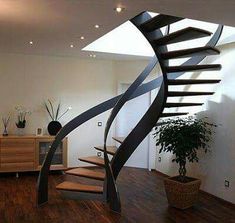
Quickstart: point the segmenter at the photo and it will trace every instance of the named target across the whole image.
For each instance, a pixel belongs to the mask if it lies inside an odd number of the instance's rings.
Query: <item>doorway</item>
[[[116,136],[125,137],[128,135],[140,120],[145,113],[149,107],[151,103],[151,93],[149,92],[129,101],[125,104],[119,113],[116,120]],[[142,168],[150,168],[149,160],[150,148],[150,136],[148,135],[141,143],[134,152],[125,165],[126,166]],[[130,85],[131,84],[124,84],[124,83],[119,85],[119,93],[124,93]]]

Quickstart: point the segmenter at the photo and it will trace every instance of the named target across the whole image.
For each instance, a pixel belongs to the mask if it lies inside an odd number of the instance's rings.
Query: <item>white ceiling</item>
[[[199,0],[195,1],[191,0],[128,0],[124,1],[108,0],[0,0],[0,53],[16,53],[63,56],[77,56],[88,57],[90,53],[81,51],[82,48],[139,13],[146,10],[151,11],[201,20],[235,26],[234,12],[235,10],[235,0]],[[123,13],[118,14],[112,9],[119,5],[127,8]],[[117,56],[108,54],[98,54],[97,57],[115,58],[116,57],[120,58],[120,55]],[[99,29],[94,28],[95,23],[100,25]],[[84,36],[86,40],[80,40],[80,36]],[[31,47],[29,43],[32,40],[34,43]],[[70,48],[70,44],[74,44],[74,48]]]

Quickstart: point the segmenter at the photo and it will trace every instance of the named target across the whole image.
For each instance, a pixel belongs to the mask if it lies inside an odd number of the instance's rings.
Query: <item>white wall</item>
[[[200,160],[198,164],[196,163],[188,167],[188,174],[200,178],[202,181],[202,189],[219,197],[229,201],[235,203],[235,137],[234,139],[235,130],[235,74],[234,60],[235,56],[235,44],[228,44],[220,47],[221,52],[221,56],[211,57],[204,62],[217,63],[222,64],[222,70],[215,72],[205,72],[194,74],[194,77],[203,78],[213,78],[222,79],[221,83],[213,86],[198,86],[190,87],[189,90],[214,90],[216,93],[212,96],[207,98],[207,103],[201,108],[199,110],[203,109],[204,111],[199,113],[199,116],[208,116],[211,120],[213,122],[221,125],[216,128],[216,132],[213,138],[213,141],[210,146],[212,152],[205,155],[206,154],[199,154]],[[172,156],[173,155],[164,153],[156,156],[156,169],[171,176],[177,174],[178,168],[176,164],[171,162]],[[225,180],[230,180],[230,188],[225,188],[224,183]],[[159,155],[162,159],[162,162],[158,162]],[[192,97],[186,100],[192,101]],[[202,100],[201,96],[197,101]],[[195,96],[193,100],[195,101]]]
[[[150,93],[146,93],[146,94],[140,96],[126,103],[118,114],[116,120],[116,126],[115,131],[116,135],[126,137],[134,128],[146,112],[148,109],[150,105]],[[149,167],[149,145],[148,147],[149,141],[149,137],[146,137],[140,144],[136,149],[128,160],[125,165],[131,167],[145,168],[145,169]],[[130,85],[128,84],[122,84],[123,91],[122,92],[126,91]]]
[[[42,105],[43,101],[49,98],[55,101],[61,101],[64,108],[71,106],[74,108],[60,121],[64,124],[82,112],[99,103],[116,95],[118,91],[118,86],[122,83],[131,83],[139,73],[143,70],[148,61],[116,61],[55,57],[20,55],[0,54],[0,115],[2,116],[11,111],[12,115],[11,124],[9,129],[10,134],[14,134],[16,129],[15,125],[16,115],[14,108],[17,105],[23,105],[33,111],[32,115],[28,118],[26,130],[28,134],[34,134],[37,127],[43,127],[46,129],[47,125],[50,120]],[[215,57],[211,57],[210,60],[216,63],[221,63],[223,67],[222,71],[217,72],[207,73],[208,77],[213,77],[218,78],[218,73],[222,80],[221,84],[209,87],[217,91],[213,97],[208,98],[210,101],[203,107],[214,122],[222,124],[216,131],[214,142],[212,146],[212,153],[201,156],[200,163],[190,166],[189,170],[189,174],[203,179],[202,189],[222,198],[235,203],[235,150],[234,145],[235,121],[234,117],[235,95],[234,91],[235,87],[235,81],[233,63],[235,56],[235,44],[221,46],[222,55]],[[104,124],[110,112],[107,112],[91,120],[69,135],[69,166],[77,166],[82,164],[77,161],[78,156],[96,155],[96,151],[91,147],[102,144],[104,127],[98,127],[97,122],[102,120]],[[170,175],[177,174],[177,170],[176,165],[171,163],[172,154],[161,154],[162,162],[156,162],[156,169]],[[150,143],[151,147],[150,156],[158,158],[155,154],[156,149],[152,140]],[[230,188],[226,189],[224,186],[224,179],[230,180]],[[205,72],[190,75],[206,78]],[[201,86],[196,90],[209,90],[207,86]],[[116,134],[113,127],[110,137]],[[154,167],[154,161],[150,159],[151,167]],[[155,78],[154,72],[149,79]],[[198,101],[207,99],[199,97]],[[188,97],[187,101],[193,101]],[[114,143],[110,138],[110,144]]]
[[[50,121],[49,117],[45,110],[43,103],[45,100],[50,99],[57,103],[61,101],[63,110],[72,105],[73,109],[60,120],[63,125],[79,114],[100,103],[117,95],[119,83],[131,83],[146,66],[147,61],[119,61],[92,59],[82,59],[70,57],[58,57],[14,54],[0,54],[0,117],[4,116],[11,112],[11,120],[9,128],[9,134],[16,134],[16,125],[15,127],[16,115],[15,106],[21,105],[31,110],[32,114],[27,119],[26,130],[26,134],[35,134],[36,127],[43,127],[45,135],[47,132],[47,126]],[[109,113],[109,111],[98,116],[87,122],[69,135],[68,163],[70,167],[86,164],[78,161],[78,157],[92,155],[96,155],[96,151],[92,148],[98,145],[102,145],[104,129]],[[115,134],[115,122],[109,136],[109,145],[116,143],[110,138]],[[100,127],[97,126],[97,121],[102,121],[104,126]],[[0,134],[3,130],[3,127],[0,123]],[[140,161],[136,159],[136,164]]]
[[[142,72],[149,62],[150,61],[115,61],[114,66],[114,72],[117,79],[118,93],[122,93],[122,85],[130,85],[141,72]],[[153,140],[152,135],[152,131],[137,149],[133,155],[129,160],[126,165],[144,168],[155,169],[155,163],[156,151]],[[135,104],[127,102],[122,109],[116,119],[116,134],[119,134],[123,131],[119,131],[120,124],[126,120],[121,116],[125,113],[127,109],[132,108],[131,110],[138,109],[138,106],[135,107]],[[144,82],[147,82],[157,77],[160,73],[159,66],[157,66],[146,79]],[[141,113],[145,110],[149,109],[145,106],[146,104],[144,103],[144,107],[137,111],[135,116],[140,116],[142,117]],[[155,97],[156,92],[155,90],[151,92],[150,97],[151,103]],[[141,97],[149,99],[149,93]],[[141,103],[140,100],[142,99],[135,99],[135,103]],[[131,128],[135,128],[133,125]],[[126,129],[130,129],[128,126]],[[125,134],[120,136],[126,136]],[[148,155],[147,160],[145,159]]]
[[[116,80],[113,71],[113,62],[103,60],[81,59],[61,57],[57,57],[35,56],[2,54],[0,57],[0,117],[10,112],[12,113],[9,134],[15,134],[16,130],[15,123],[16,117],[16,113],[14,109],[16,105],[22,105],[33,111],[32,115],[27,118],[26,131],[29,134],[34,134],[37,127],[44,127],[45,131],[50,120],[42,105],[43,101],[49,98],[57,102],[61,100],[64,109],[71,105],[73,109],[60,120],[63,125],[79,114],[95,105],[116,95]],[[96,151],[92,148],[96,145],[102,145],[104,127],[98,127],[96,122],[101,121],[105,123],[108,113],[107,112],[91,120],[69,135],[69,166],[78,166],[78,156],[95,155]],[[1,127],[0,132],[4,129]]]

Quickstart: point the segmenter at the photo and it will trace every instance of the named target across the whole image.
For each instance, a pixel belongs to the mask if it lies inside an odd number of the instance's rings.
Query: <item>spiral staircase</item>
[[[184,19],[183,18],[161,14],[152,18],[148,12],[143,12],[130,20],[139,30],[149,42],[155,52],[155,56],[151,60],[148,65],[124,93],[106,101],[90,109],[76,117],[63,127],[56,137],[45,159],[39,175],[37,186],[37,204],[42,205],[48,201],[48,176],[51,162],[56,149],[61,141],[72,131],[92,118],[110,109],[112,109],[106,124],[104,135],[104,142],[102,146],[94,146],[96,150],[103,152],[103,157],[94,156],[88,157],[80,157],[79,160],[88,163],[96,165],[104,169],[103,172],[92,169],[81,167],[72,169],[64,172],[75,177],[83,177],[103,181],[103,186],[89,185],[65,181],[56,186],[57,190],[89,193],[102,194],[112,210],[117,212],[121,212],[121,204],[116,180],[123,166],[138,146],[150,132],[160,119],[167,117],[187,115],[187,110],[184,112],[164,112],[164,108],[175,108],[180,107],[199,106],[204,103],[189,102],[185,103],[181,102],[168,102],[167,99],[173,97],[201,96],[206,95],[212,95],[214,92],[182,91],[170,91],[168,87],[174,85],[183,85],[214,84],[219,83],[220,79],[178,79],[184,72],[220,70],[221,64],[199,64],[206,56],[219,54],[219,50],[215,48],[222,32],[223,26],[219,25],[214,34],[198,28],[189,27],[170,33],[170,25]],[[132,131],[125,138],[119,137],[113,137],[120,145],[119,147],[107,145],[107,139],[110,128],[116,116],[127,101],[137,97],[156,88],[159,88],[157,95],[147,111]],[[208,43],[203,47],[185,49],[174,51],[168,51],[167,45],[208,36],[212,35]],[[162,72],[161,76],[147,83],[143,84],[144,81],[159,62]],[[190,58],[179,66],[169,66],[169,59]],[[162,27],[166,27],[165,35],[162,32]]]

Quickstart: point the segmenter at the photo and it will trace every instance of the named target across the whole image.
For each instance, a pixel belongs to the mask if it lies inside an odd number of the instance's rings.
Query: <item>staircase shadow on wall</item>
[[[208,121],[209,121],[217,125],[210,144],[210,152],[206,154],[202,153],[199,153],[199,165],[197,164],[190,165],[189,172],[202,180],[202,189],[205,185],[208,191],[208,187],[212,189],[211,181],[215,181],[213,185],[218,185],[218,187],[214,190],[217,190],[219,194],[222,191],[218,184],[223,184],[224,178],[231,176],[231,180],[235,177],[229,175],[232,174],[235,164],[235,147],[234,149],[235,141],[235,101],[226,95],[221,94],[220,98],[220,102],[217,102],[210,100],[205,104],[206,110],[203,111],[196,114],[197,118],[208,117]]]

